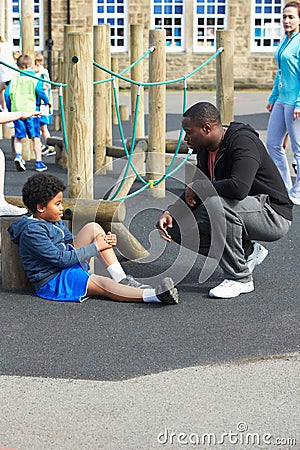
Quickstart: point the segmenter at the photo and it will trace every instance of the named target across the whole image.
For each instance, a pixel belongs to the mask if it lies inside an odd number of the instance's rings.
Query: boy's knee
[[[106,235],[106,232],[104,230],[98,223],[94,222],[91,222],[87,224],[86,227],[88,227],[90,231],[92,231],[94,235],[100,235],[98,234],[105,235]]]

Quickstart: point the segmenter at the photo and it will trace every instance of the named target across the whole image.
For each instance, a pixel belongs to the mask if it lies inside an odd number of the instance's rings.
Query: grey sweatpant
[[[201,205],[197,207],[190,213],[182,214],[175,218],[173,225],[168,231],[174,241],[181,245],[199,253],[216,259],[224,272],[224,278],[238,280],[245,283],[253,279],[247,267],[246,260],[252,249],[251,241],[276,241],[285,235],[290,230],[291,222],[275,212],[267,202],[268,195],[260,195],[258,196],[249,196],[241,201],[218,197],[210,197]]]

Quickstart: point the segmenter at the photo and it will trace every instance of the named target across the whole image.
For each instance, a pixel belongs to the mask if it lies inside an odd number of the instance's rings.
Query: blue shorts
[[[40,123],[41,127],[43,125],[47,125],[52,124],[52,117],[54,116],[50,115],[46,116],[47,115],[42,115],[40,118]]]
[[[92,275],[87,272],[89,266],[87,262],[79,263],[64,269],[36,292],[38,296],[49,300],[69,302],[81,302],[87,299],[87,289],[89,277]]]
[[[21,119],[14,121],[15,133],[15,137],[19,139],[25,138],[27,135],[31,140],[31,138],[40,137],[40,119],[36,117],[30,117],[30,118],[23,120]]]

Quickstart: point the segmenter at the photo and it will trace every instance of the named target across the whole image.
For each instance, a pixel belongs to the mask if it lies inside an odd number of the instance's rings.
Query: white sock
[[[107,271],[108,271],[111,277],[114,281],[118,282],[125,278],[126,278],[126,274],[123,269],[120,263],[118,262],[116,262],[107,267]]]
[[[143,290],[143,302],[161,302],[157,296],[156,297],[155,289],[154,289],[147,288]]]

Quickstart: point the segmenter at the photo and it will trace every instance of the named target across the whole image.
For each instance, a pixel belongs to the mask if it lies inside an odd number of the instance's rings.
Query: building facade
[[[28,0],[34,3],[34,29],[35,49],[47,55],[50,49],[52,53],[53,78],[57,77],[56,64],[59,55],[63,55],[64,45],[64,24],[74,25],[76,30],[88,31],[92,32],[94,25],[105,23],[110,25],[112,55],[118,58],[120,71],[129,65],[130,24],[142,24],[144,31],[144,51],[149,47],[149,29],[164,28],[166,32],[166,52],[167,80],[184,76],[206,61],[216,50],[216,29],[232,29],[234,36],[234,81],[236,89],[258,88],[263,89],[270,89],[273,82],[275,67],[273,53],[283,34],[281,23],[282,8],[286,2],[282,0]],[[15,50],[21,48],[21,14],[19,8],[20,0],[7,0],[7,35]],[[215,62],[212,62],[188,80],[188,87],[194,89],[215,89]],[[145,81],[147,81],[147,65],[145,61]]]

